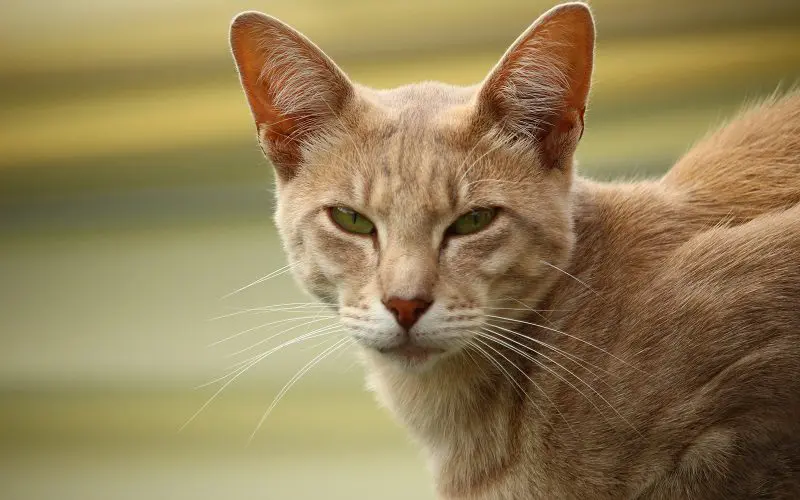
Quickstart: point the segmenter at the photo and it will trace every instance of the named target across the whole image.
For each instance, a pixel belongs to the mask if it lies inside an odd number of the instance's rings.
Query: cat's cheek
[[[318,281],[322,284],[328,296],[335,294],[337,301],[346,296],[357,294],[373,279],[376,260],[371,241],[361,236],[337,234],[334,230],[318,230],[313,237],[313,244],[308,245],[307,259],[316,274],[321,277]]]
[[[449,275],[461,278],[468,277],[479,280],[490,280],[501,274],[514,265],[517,257],[513,247],[515,246],[506,238],[487,237],[479,238],[459,238],[451,242],[442,253],[440,263],[444,271]]]
[[[292,274],[300,287],[307,293],[326,303],[334,303],[338,294],[336,285],[337,277],[340,273],[335,263],[324,258],[324,253],[319,250],[312,233],[300,231],[289,234],[281,234],[283,240]]]
[[[320,273],[316,272],[312,272],[304,278],[303,285],[304,289],[313,296],[325,303],[334,304],[338,302],[338,292],[337,287],[328,280]]]

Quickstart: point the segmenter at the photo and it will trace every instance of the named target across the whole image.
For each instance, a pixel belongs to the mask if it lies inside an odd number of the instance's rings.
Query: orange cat
[[[702,142],[660,180],[629,184],[597,184],[575,175],[572,157],[581,136],[593,62],[594,26],[588,6],[575,2],[551,9],[521,35],[483,82],[472,89],[427,82],[384,91],[357,86],[308,39],[276,19],[257,13],[240,14],[231,27],[231,45],[263,148],[277,172],[277,225],[299,283],[334,310],[360,347],[375,394],[424,447],[442,499],[663,498],[800,498],[800,93],[765,102]]]

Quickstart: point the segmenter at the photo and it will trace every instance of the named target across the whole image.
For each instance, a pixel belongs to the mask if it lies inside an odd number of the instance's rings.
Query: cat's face
[[[364,101],[347,110],[347,125],[329,136],[324,147],[309,148],[295,177],[279,186],[277,222],[296,275],[309,292],[337,307],[341,321],[361,344],[411,366],[463,346],[481,327],[487,313],[504,314],[499,307],[521,308],[534,302],[551,270],[543,261],[561,266],[570,247],[568,200],[569,172],[544,168],[534,154],[521,157],[499,143],[464,130],[465,114],[470,114],[469,93],[435,84],[365,95]],[[353,220],[336,223],[343,215]]]
[[[418,370],[479,340],[482,325],[493,316],[514,317],[513,309],[526,309],[545,293],[557,267],[562,267],[571,250],[570,206],[571,156],[580,134],[588,84],[572,83],[575,67],[587,75],[591,68],[591,47],[581,60],[572,53],[544,52],[541,31],[551,37],[556,29],[575,36],[574,20],[560,20],[556,26],[531,27],[481,86],[470,89],[427,83],[382,92],[354,86],[315,46],[286,26],[262,15],[246,14],[233,23],[232,46],[257,124],[262,145],[275,165],[278,176],[277,224],[293,269],[301,284],[312,294],[335,307],[348,331],[373,357]],[[535,79],[523,81],[534,69],[540,73]]]

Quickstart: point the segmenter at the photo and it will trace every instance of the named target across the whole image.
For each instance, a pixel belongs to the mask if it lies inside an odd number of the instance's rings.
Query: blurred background
[[[324,337],[281,350],[241,376],[181,432],[177,431],[223,383],[195,388],[224,374],[230,365],[328,321],[312,308],[285,312],[252,311],[212,320],[250,308],[306,301],[285,273],[223,299],[225,295],[286,264],[271,221],[271,170],[256,146],[250,116],[228,53],[226,28],[237,11],[258,9],[279,17],[312,37],[357,81],[383,88],[427,78],[462,84],[479,81],[518,34],[553,2],[525,0],[407,0],[402,2],[297,0],[290,2],[110,0],[42,1],[4,0],[0,6],[0,497],[4,499],[139,499],[143,498],[378,499],[433,498],[432,488],[419,451],[363,388],[361,370],[350,350],[320,363],[287,394],[248,446],[248,438],[273,398],[298,369],[333,342]],[[599,178],[640,178],[661,173],[704,132],[733,113],[744,102],[794,84],[800,74],[800,3],[795,0],[596,0],[594,4],[599,30],[595,85],[579,159],[583,174]],[[209,345],[242,331],[246,332],[221,344]]]

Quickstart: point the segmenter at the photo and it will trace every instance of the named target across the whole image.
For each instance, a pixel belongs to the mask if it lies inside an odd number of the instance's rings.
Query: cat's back
[[[664,472],[657,481],[615,495],[643,498],[800,498],[800,94],[794,93],[780,99],[772,99],[748,111],[700,143],[659,182],[604,187],[585,185],[580,193],[576,221],[578,241],[571,274],[579,276],[597,293],[586,292],[580,283],[569,283],[555,306],[581,310],[562,329],[610,350],[616,357],[599,355],[600,365],[614,375],[614,390],[603,391],[608,399],[635,427],[652,438],[642,441],[621,421],[613,436],[629,454],[605,458],[609,474],[637,477],[636,467],[644,463]],[[587,359],[598,359],[597,349],[575,341],[567,348]]]
[[[708,214],[722,215],[746,220],[767,211],[784,209],[800,202],[800,89],[782,96],[777,94],[749,107],[728,123],[710,134],[689,150],[663,178],[662,184],[680,193],[686,203]]]
[[[688,240],[665,259],[654,280],[631,304],[630,316],[624,323],[631,340],[627,356],[646,372],[658,375],[642,377],[642,419],[663,438],[661,452],[674,457],[675,469],[661,484],[649,490],[645,498],[719,498],[720,492],[726,492],[726,498],[797,498],[800,493],[800,204],[790,209],[763,215],[738,226],[712,228]],[[690,481],[692,476],[721,468],[729,470],[716,483],[701,484]]]
[[[755,338],[774,327],[800,344],[800,91],[781,97],[772,97],[745,112],[695,146],[658,182],[615,186],[605,191],[593,190],[590,212],[594,220],[579,221],[578,228],[586,244],[591,236],[599,234],[604,256],[619,256],[613,263],[597,262],[597,275],[618,280],[608,290],[618,302],[632,301],[627,306],[635,319],[652,317],[655,327],[679,332],[698,330],[691,344],[700,343],[707,335],[717,349],[721,341],[746,335]]]
[[[694,332],[689,344],[699,344],[702,353],[706,340],[711,351],[718,352],[728,343],[734,351],[745,352],[770,338],[793,344],[794,361],[800,368],[800,298],[800,91],[781,97],[773,97],[748,110],[698,144],[666,174],[659,184],[663,190],[658,198],[673,207],[663,224],[674,229],[660,234],[662,241],[654,243],[668,249],[654,257],[643,293],[637,297],[643,310],[657,311],[656,303],[673,307],[660,310],[662,324],[672,330]],[[655,223],[660,215],[649,213],[643,217]]]
[[[650,281],[631,302],[625,324],[632,340],[627,354],[656,377],[647,377],[642,416],[664,436],[662,451],[676,460],[673,472],[641,494],[647,498],[717,498],[722,491],[729,497],[790,498],[800,494],[800,93],[795,92],[781,98],[772,98],[750,109],[698,144],[660,181],[675,208],[674,217],[684,222],[669,250],[654,259]],[[690,478],[722,467],[727,473],[702,486]]]

